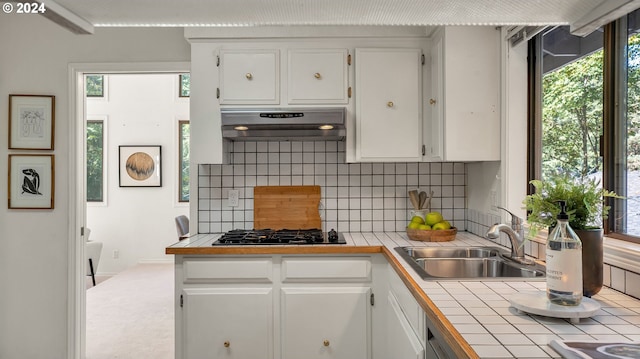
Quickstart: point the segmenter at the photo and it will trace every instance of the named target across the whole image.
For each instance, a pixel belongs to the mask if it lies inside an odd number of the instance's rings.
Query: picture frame
[[[157,145],[119,145],[119,187],[162,187],[161,151],[161,146]]]
[[[8,209],[54,209],[55,178],[55,164],[54,155],[48,154],[9,154],[8,202]]]
[[[54,150],[55,109],[55,96],[47,95],[21,95],[9,94],[9,149],[26,150]]]

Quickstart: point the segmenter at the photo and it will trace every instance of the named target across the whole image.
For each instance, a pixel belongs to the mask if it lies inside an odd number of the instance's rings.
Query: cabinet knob
[[[436,100],[434,99],[430,99],[429,101],[430,105],[434,105],[436,102]]]
[[[321,79],[321,77],[322,77],[320,73],[315,73],[314,76],[316,79]]]
[[[225,341],[223,344],[225,348],[226,346],[226,348],[230,347],[230,343],[229,341]]]
[[[326,340],[323,341],[323,345],[325,346],[329,346],[330,344],[329,340],[324,339]]]
[[[246,73],[246,75],[245,75],[248,80],[252,80],[253,76],[251,73]]]
[[[387,104],[387,105],[389,108],[394,107],[394,103],[391,101],[390,100]]]

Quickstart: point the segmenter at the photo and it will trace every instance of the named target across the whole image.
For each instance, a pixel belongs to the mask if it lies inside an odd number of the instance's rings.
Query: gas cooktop
[[[328,233],[318,229],[291,230],[287,229],[275,230],[268,229],[252,230],[245,230],[237,229],[225,233],[215,242],[211,245],[275,245],[298,244],[346,244],[344,236],[332,229]]]

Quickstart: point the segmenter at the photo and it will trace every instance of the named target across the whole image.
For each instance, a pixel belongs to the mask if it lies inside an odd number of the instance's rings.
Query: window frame
[[[624,196],[627,189],[622,187],[623,182],[616,180],[616,157],[620,155],[623,150],[620,146],[622,136],[626,136],[626,127],[624,127],[626,119],[626,58],[627,36],[626,15],[621,18],[604,26],[603,51],[603,130],[601,141],[601,154],[603,158],[603,165],[602,182],[603,188],[613,191]],[[544,30],[530,40],[528,46],[528,98],[527,111],[528,123],[527,146],[528,150],[527,165],[527,194],[533,194],[535,190],[529,181],[541,178],[542,157],[542,37]],[[640,238],[626,233],[617,232],[615,219],[619,213],[626,211],[623,201],[605,197],[606,204],[612,207],[607,220],[603,222],[605,236],[640,244]]]
[[[108,140],[108,120],[106,115],[100,116],[93,115],[86,118],[87,126],[91,122],[98,122],[102,123],[102,185],[102,201],[95,201],[89,200],[87,194],[85,193],[85,198],[87,205],[96,206],[106,206],[108,193],[107,191],[108,187],[107,181],[108,167],[108,150],[107,146]],[[88,191],[88,184],[87,182],[85,191]],[[86,134],[85,137],[85,143],[87,143],[86,140]],[[86,153],[88,153],[88,149],[87,147]],[[85,162],[85,166],[87,166],[86,161]]]
[[[190,98],[190,86],[191,84],[190,73],[183,73],[178,75],[178,98]],[[184,95],[182,90],[183,80],[183,76],[188,76],[189,78],[188,94]]]
[[[105,98],[106,88],[105,84],[106,82],[106,76],[101,74],[88,74],[86,75],[85,76],[85,96],[88,98],[93,98],[97,99],[101,98]],[[100,95],[95,95],[89,94],[89,92],[87,88],[88,82],[88,78],[91,77],[100,77],[102,80],[101,91]]]
[[[177,159],[177,185],[178,203],[190,203],[190,193],[186,194],[189,199],[185,200],[183,196],[182,186],[183,182],[183,174],[182,170],[183,160],[182,162],[184,148],[183,145],[183,135],[182,137],[183,130],[183,126],[188,125],[190,130],[190,121],[186,120],[179,120],[177,128],[178,152]],[[186,164],[190,167],[190,161]],[[189,140],[190,143],[190,137]]]

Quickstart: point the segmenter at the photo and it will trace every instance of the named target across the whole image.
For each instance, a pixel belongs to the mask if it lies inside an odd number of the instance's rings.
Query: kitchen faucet
[[[526,259],[524,252],[524,237],[523,220],[508,210],[502,207],[496,207],[505,211],[511,215],[511,226],[505,224],[497,223],[490,227],[489,231],[487,233],[487,237],[494,240],[500,236],[500,232],[504,232],[509,237],[511,244],[511,253],[510,258],[515,261],[522,264],[530,264],[533,262]]]

